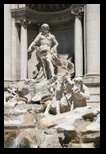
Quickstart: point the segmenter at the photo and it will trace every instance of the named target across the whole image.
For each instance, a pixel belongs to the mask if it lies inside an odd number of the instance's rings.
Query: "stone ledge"
[[[94,87],[100,86],[100,76],[91,76],[93,77],[90,76],[88,77],[83,77],[84,84],[88,86],[96,86]]]
[[[36,125],[34,124],[22,125],[23,124],[19,125],[4,125],[4,129],[17,129],[30,128],[36,128]]]

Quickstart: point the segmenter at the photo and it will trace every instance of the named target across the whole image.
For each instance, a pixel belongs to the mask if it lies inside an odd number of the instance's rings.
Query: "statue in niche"
[[[41,27],[41,31],[34,40],[31,44],[28,49],[28,51],[31,51],[34,47],[36,51],[37,61],[38,59],[38,64],[36,66],[35,70],[33,71],[34,77],[34,79],[39,80],[44,77],[44,78],[49,79],[55,76],[56,69],[56,65],[61,65],[61,61],[58,56],[57,53],[58,42],[57,41],[54,35],[50,33],[49,29],[49,25],[47,24],[43,24]]]
[[[36,55],[38,62],[34,69],[33,74],[34,72],[34,78],[32,79],[28,79],[23,83],[21,87],[17,88],[10,89],[8,90],[17,101],[22,100],[26,103],[36,103],[38,100],[41,104],[42,101],[47,100],[49,101],[48,105],[46,105],[46,109],[44,113],[45,116],[49,114],[50,113],[54,114],[58,114],[72,110],[72,108],[87,106],[87,99],[89,99],[89,95],[88,88],[84,85],[81,77],[77,77],[72,80],[72,77],[74,73],[74,65],[71,61],[71,58],[64,58],[64,55],[62,60],[61,58],[60,58],[58,53],[57,52],[58,45],[59,45],[54,35],[50,33],[49,25],[48,24],[44,24],[41,26],[41,30],[35,39],[31,44],[28,49],[29,52],[34,49],[36,53]],[[44,80],[41,79],[46,79],[46,81]]]
[[[33,79],[36,79],[36,82],[39,82],[43,80],[41,79],[47,79],[47,80],[54,77],[55,75],[62,74],[63,76],[63,71],[65,76],[65,74],[69,75],[74,73],[74,65],[71,61],[71,58],[67,58],[65,62],[62,61],[57,52],[58,45],[59,45],[54,35],[50,33],[50,29],[48,24],[44,23],[41,27],[41,30],[34,40],[30,45],[28,49],[28,52],[32,51],[34,48],[38,62],[35,67],[33,71]]]

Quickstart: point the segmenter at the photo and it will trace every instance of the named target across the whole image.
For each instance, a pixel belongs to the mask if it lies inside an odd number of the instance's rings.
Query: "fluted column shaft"
[[[27,25],[21,24],[21,80],[23,80],[27,79]]]
[[[11,8],[11,4],[4,4],[4,80],[11,80],[12,78],[12,66],[11,68],[12,64],[12,55],[11,57],[12,53],[11,46],[12,41],[11,38],[12,40],[11,35],[11,14],[10,10]]]
[[[77,15],[76,17],[75,15],[75,76],[82,76],[83,74],[83,53],[82,38],[82,27],[81,16]]]
[[[86,7],[86,29],[87,31],[86,30],[87,44],[87,75],[100,75],[100,4],[87,4]]]

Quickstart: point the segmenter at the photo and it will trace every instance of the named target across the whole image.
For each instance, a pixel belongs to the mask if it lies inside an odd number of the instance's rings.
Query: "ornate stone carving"
[[[71,14],[75,16],[82,16],[84,12],[83,6],[77,5],[74,6],[73,4],[73,7],[71,9]]]
[[[17,104],[19,100],[24,101],[20,103],[34,103],[39,102],[40,105],[43,101],[46,107],[47,107],[44,114],[45,116],[49,113],[56,114],[58,114],[72,110],[73,108],[85,106],[87,105],[87,99],[89,99],[89,93],[88,89],[83,83],[83,81],[81,77],[77,77],[72,80],[72,76],[74,72],[74,64],[72,63],[70,58],[68,58],[62,61],[57,53],[58,43],[54,35],[50,33],[50,30],[49,25],[45,23],[46,24],[42,24],[41,29],[41,30],[37,36],[31,44],[28,49],[28,51],[32,51],[33,49],[36,51],[36,55],[38,62],[36,66],[34,71],[35,75],[33,79],[29,79],[25,81],[22,85],[17,88],[18,87],[13,87],[13,89],[7,91],[11,92],[13,98],[11,99],[10,99],[9,103],[13,102],[13,106]],[[26,25],[30,23],[30,21],[25,19],[23,19],[25,20],[20,20],[15,23]],[[47,100],[48,101],[50,102],[46,104]]]
[[[32,24],[38,23],[42,23],[46,22],[55,24],[56,23],[61,22],[63,23],[72,21],[71,22],[75,21],[74,20],[73,14],[74,15],[83,14],[83,8],[84,4],[71,4],[73,5],[69,4],[43,4],[43,6],[40,5],[42,4],[26,4],[27,7],[22,8],[12,9],[11,10],[12,17],[16,19],[17,20],[22,20],[27,19],[25,20],[30,20]],[[40,10],[44,9],[44,12],[40,11]],[[51,13],[47,12],[49,11],[49,8]],[[58,14],[57,12],[56,10],[58,10]],[[32,9],[29,8],[34,8]]]
[[[15,23],[17,27],[18,29],[20,25],[24,26],[25,29],[29,23],[30,24],[31,24],[31,20],[24,18],[26,19],[23,19],[19,20],[21,19],[17,19],[16,18]]]
[[[74,107],[73,105],[74,108],[78,107],[82,107],[87,105],[87,101],[90,97],[89,91],[87,87],[84,85],[83,80],[81,77],[77,77],[73,79],[74,83],[74,87],[72,89],[72,100]]]
[[[52,94],[52,101],[48,104],[46,109],[44,113],[44,116],[46,116],[50,113],[59,114],[64,112],[69,111],[77,107],[83,107],[87,105],[87,101],[90,97],[89,91],[87,87],[83,84],[83,81],[81,77],[77,77],[72,80],[71,80],[65,76],[57,76],[57,79],[54,81],[53,82],[50,86],[51,87],[49,87]]]
[[[22,22],[23,25],[27,25],[31,23],[31,20],[27,19],[24,19]]]
[[[57,12],[53,12],[49,13],[50,12],[44,12],[34,11],[30,9],[27,7],[23,8],[13,9],[11,11],[12,14],[12,18],[13,16],[17,21],[17,19],[24,20],[22,19],[27,19],[31,20],[31,22],[35,24],[36,23],[41,22],[41,23],[45,22],[54,23],[60,22],[64,22],[68,21],[73,20],[73,19],[71,15],[70,8],[65,9],[67,10],[58,11],[58,14]]]
[[[70,4],[26,4],[27,7],[33,10],[41,12],[52,12],[64,10],[70,7],[72,5]]]
[[[37,63],[35,68],[33,72],[33,78],[37,80],[36,81],[40,82],[39,81],[44,78],[49,79],[52,77],[54,77],[56,75],[63,75],[63,72],[68,75],[71,76],[74,72],[74,65],[71,61],[70,59],[66,59],[66,61],[62,61],[59,56],[57,52],[58,45],[59,45],[54,35],[50,33],[49,29],[49,25],[47,24],[43,24],[41,27],[41,31],[36,37],[29,47],[28,50],[28,51],[32,51],[34,49],[35,51],[38,63]],[[63,71],[60,71],[61,70]]]
[[[72,110],[71,109],[71,103],[68,97],[67,98],[67,94],[68,94],[70,90],[70,94],[72,90],[71,90],[74,84],[75,83],[70,80],[65,76],[61,75],[62,76],[57,76],[57,77],[49,87],[49,89],[52,95],[52,101],[48,104],[46,109],[44,113],[44,116],[46,116],[50,113],[58,114],[68,111]]]

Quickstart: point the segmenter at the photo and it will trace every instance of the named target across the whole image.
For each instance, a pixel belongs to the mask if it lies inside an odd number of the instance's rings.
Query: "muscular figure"
[[[60,61],[58,57],[57,56],[57,51],[58,43],[54,35],[52,35],[49,31],[49,25],[47,24],[43,24],[41,27],[42,32],[39,33],[35,39],[31,44],[28,49],[28,51],[31,51],[34,46],[36,50],[36,53],[38,61],[40,61],[42,65],[43,71],[43,75],[44,73],[45,78],[47,78],[47,79],[52,77],[55,76],[54,69],[54,60],[58,62]],[[50,73],[50,75],[48,78],[47,73],[47,69]]]
[[[75,82],[73,89],[72,87],[72,100],[74,104],[73,103],[74,107],[74,108],[79,107],[83,107],[87,105],[87,101],[90,97],[90,94],[87,86],[85,86],[81,77],[76,77],[72,80]]]

